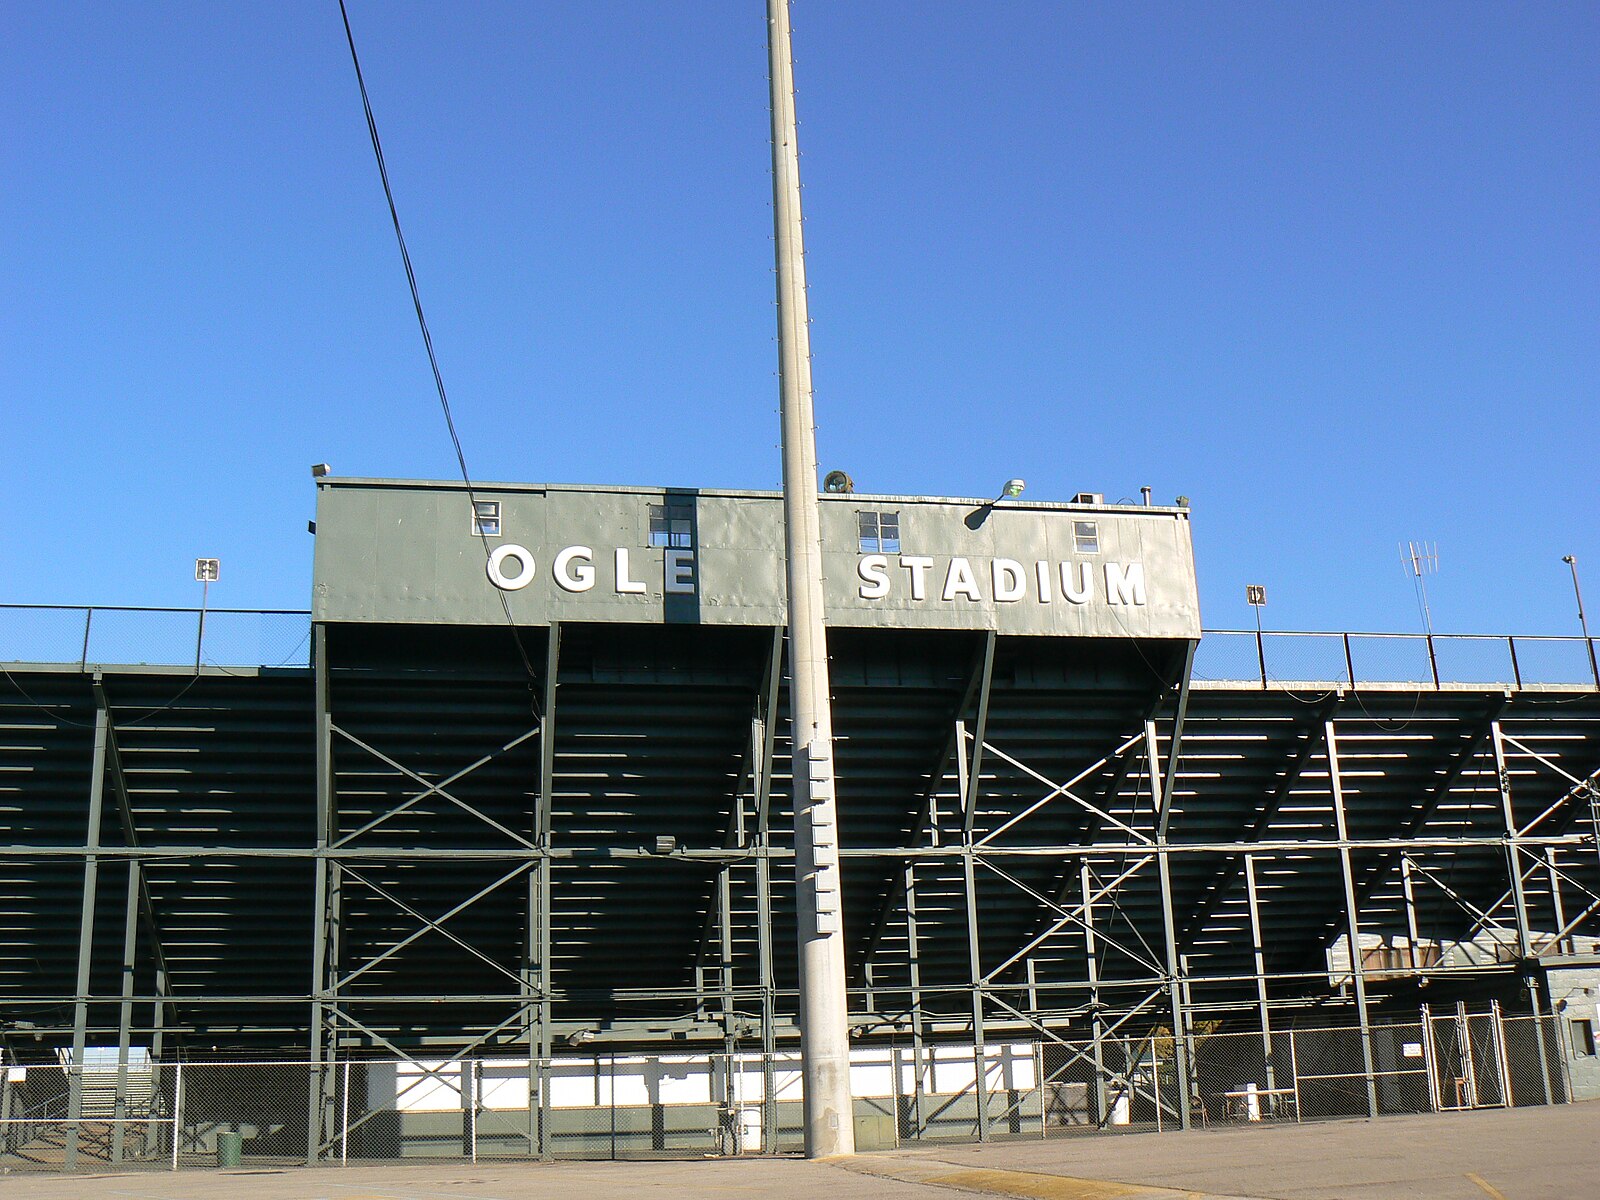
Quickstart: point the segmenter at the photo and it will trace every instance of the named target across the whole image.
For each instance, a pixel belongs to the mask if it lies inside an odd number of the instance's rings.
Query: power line
[[[339,6],[376,162],[407,280],[417,320],[448,432],[474,515],[474,523],[487,560],[491,553],[487,536],[476,521],[477,503],[473,485],[426,319],[418,285],[387,172],[383,150],[344,0],[339,0]],[[520,635],[505,592],[497,588],[496,592],[519,656],[530,681],[530,690],[538,678]],[[535,714],[540,710],[536,692],[531,701]]]

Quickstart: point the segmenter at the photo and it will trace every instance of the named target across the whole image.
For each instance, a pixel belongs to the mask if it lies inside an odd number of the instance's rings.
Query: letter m
[[[1143,606],[1147,603],[1142,563],[1136,562],[1125,565],[1108,561],[1105,565],[1105,578],[1108,603]]]

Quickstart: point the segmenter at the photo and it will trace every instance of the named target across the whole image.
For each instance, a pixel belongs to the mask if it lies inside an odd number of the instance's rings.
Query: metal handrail
[[[150,614],[192,618],[195,622],[195,633],[193,663],[197,673],[203,662],[207,618],[242,616],[295,618],[306,620],[308,632],[311,613],[308,609],[217,608],[203,605],[199,607],[0,603],[0,620],[6,612],[57,613],[81,618],[81,638],[76,648],[80,651],[77,661],[80,670],[87,670],[90,660],[91,643],[97,614]],[[69,658],[62,656],[52,662],[69,662]]]
[[[1509,678],[1493,680],[1523,687],[1532,681],[1525,678],[1522,658],[1518,654],[1518,645],[1557,644],[1584,647],[1588,669],[1585,673],[1596,689],[1600,689],[1600,665],[1596,661],[1595,639],[1572,635],[1530,635],[1349,632],[1242,629],[1205,630],[1203,636],[1250,639],[1256,650],[1257,673],[1253,680],[1265,689],[1274,680],[1268,664],[1267,645],[1299,639],[1337,640],[1343,652],[1343,676],[1325,675],[1320,681],[1358,686],[1363,683],[1406,683],[1430,685],[1437,691],[1447,683],[1491,682],[1483,679],[1463,680],[1450,678],[1448,669],[1440,670],[1439,647],[1464,642],[1504,645]],[[1423,643],[1427,650],[1427,675],[1418,679],[1364,678],[1357,670],[1352,642],[1381,641]],[[1552,681],[1565,685],[1579,684],[1575,679]]]

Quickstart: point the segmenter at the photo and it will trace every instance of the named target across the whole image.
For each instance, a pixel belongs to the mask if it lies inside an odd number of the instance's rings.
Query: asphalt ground
[[[904,1150],[822,1162],[761,1158],[673,1162],[386,1165],[338,1168],[0,1177],[0,1196],[8,1200],[275,1200],[597,1200],[762,1198],[766,1200],[863,1200],[877,1197],[934,1200],[964,1193],[1038,1200],[1489,1200],[1600,1200],[1600,1103],[1554,1107],[1280,1126],[1215,1128],[1181,1133],[1090,1136]]]

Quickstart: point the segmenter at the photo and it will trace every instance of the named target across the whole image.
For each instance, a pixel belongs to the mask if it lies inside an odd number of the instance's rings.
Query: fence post
[[[1268,685],[1267,670],[1265,660],[1263,634],[1259,626],[1256,633],[1258,656],[1258,664],[1262,686],[1264,690]]]
[[[1040,1134],[1042,1141],[1046,1136],[1047,1122],[1046,1118],[1047,1102],[1047,1095],[1043,1064],[1042,1043],[1034,1042],[1034,1066],[1036,1087],[1038,1092],[1040,1115]]]
[[[171,1169],[175,1171],[179,1170],[179,1157],[182,1134],[182,1119],[183,1081],[182,1062],[174,1065],[173,1132],[171,1158]]]
[[[1347,669],[1347,676],[1352,687],[1356,687],[1356,681],[1353,663],[1353,658],[1349,632],[1341,634]]]
[[[1301,1098],[1299,1085],[1300,1081],[1298,1070],[1297,1049],[1297,1031],[1291,1028],[1289,1032],[1290,1062],[1291,1073],[1293,1082],[1294,1106],[1296,1123],[1301,1123],[1302,1119]]]
[[[1508,1109],[1514,1107],[1509,1066],[1508,1050],[1501,1007],[1498,1000],[1492,1000],[1491,1004],[1494,1034],[1498,1049],[1502,1094],[1502,1106]]]
[[[1425,635],[1433,681],[1436,690],[1440,689],[1440,677],[1435,648],[1434,636],[1431,631]]]
[[[468,1112],[469,1122],[469,1137],[470,1159],[475,1165],[478,1161],[477,1120],[481,1094],[481,1061],[474,1059],[467,1064],[470,1069],[470,1103]]]
[[[349,1107],[350,1097],[350,1061],[347,1057],[342,1065],[341,1104],[341,1166],[348,1166]]]
[[[90,640],[90,635],[92,622],[93,608],[91,607],[86,610],[85,626],[80,657],[80,671],[86,670],[87,659]]]
[[[1508,645],[1515,684],[1520,690],[1522,686],[1522,679],[1520,671],[1520,666],[1517,654],[1514,636],[1507,636]]]
[[[1153,1034],[1150,1041],[1152,1092],[1154,1099],[1154,1107],[1157,1133],[1164,1131],[1164,1123],[1161,1096],[1161,1067],[1159,1058],[1156,1052]]]

